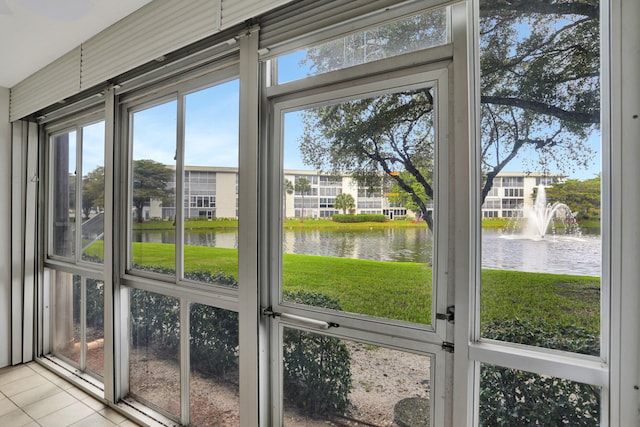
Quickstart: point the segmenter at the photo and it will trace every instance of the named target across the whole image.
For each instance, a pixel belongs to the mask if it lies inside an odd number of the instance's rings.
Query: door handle
[[[273,318],[280,317],[280,319],[298,326],[321,330],[326,330],[333,327],[339,327],[339,324],[331,322],[327,322],[319,320],[301,316],[285,313],[273,312],[272,307],[262,308],[262,316],[268,316]]]

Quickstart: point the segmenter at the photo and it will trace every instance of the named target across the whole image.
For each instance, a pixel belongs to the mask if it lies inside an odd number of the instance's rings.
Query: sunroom
[[[38,391],[2,375],[20,366],[55,375],[123,417],[139,425],[238,426],[496,426],[498,425],[640,426],[640,318],[639,217],[640,105],[640,5],[634,0],[544,0],[507,2],[484,0],[327,0],[70,2],[54,6],[32,1],[6,0],[0,4],[1,44],[8,57],[0,72],[0,139],[2,171],[0,228],[6,237],[1,245],[0,328],[0,421],[46,424],[56,417],[28,407],[2,414],[2,405]],[[27,18],[59,52],[18,70],[17,54],[24,52],[15,22]],[[55,425],[82,425],[83,419],[61,417]],[[80,41],[66,33],[85,27]],[[103,12],[101,27],[86,27]]]

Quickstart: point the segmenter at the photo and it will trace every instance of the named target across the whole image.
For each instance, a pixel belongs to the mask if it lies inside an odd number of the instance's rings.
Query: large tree
[[[143,209],[145,205],[149,205],[152,200],[167,201],[173,194],[172,189],[168,188],[168,184],[173,180],[174,175],[174,171],[163,164],[152,160],[133,160],[133,206],[136,208],[137,222],[144,222]]]
[[[556,183],[551,187],[546,189],[547,202],[551,203],[558,201],[567,204],[577,220],[599,220],[601,211],[601,180],[599,175],[593,179],[584,180],[570,179],[562,183]]]
[[[88,219],[92,208],[104,208],[104,166],[99,166],[84,176],[82,184],[82,207],[85,218]]]
[[[482,199],[486,198],[496,176],[518,156],[526,169],[568,173],[589,163],[592,154],[587,139],[598,128],[600,112],[599,83],[599,13],[597,0],[485,0],[480,2],[481,88],[481,161],[483,176]],[[433,169],[432,94],[427,90],[416,90],[384,95],[308,110],[305,116],[305,132],[300,146],[303,159],[308,165],[333,172],[349,173],[361,180],[368,175],[383,174],[390,177],[404,197],[424,213],[425,220],[432,228],[432,217],[427,207],[433,198],[432,175]],[[341,44],[333,43],[309,50],[305,62],[317,73],[347,65],[386,56],[390,50],[397,52],[427,46],[440,36],[434,30],[444,18],[444,14],[423,14],[412,20],[402,21],[379,30],[367,32],[366,41],[353,36]]]

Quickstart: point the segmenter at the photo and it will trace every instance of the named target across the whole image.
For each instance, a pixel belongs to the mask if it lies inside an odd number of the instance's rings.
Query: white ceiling
[[[10,88],[33,73],[79,45],[104,29],[151,1],[152,0],[0,0],[0,87]]]

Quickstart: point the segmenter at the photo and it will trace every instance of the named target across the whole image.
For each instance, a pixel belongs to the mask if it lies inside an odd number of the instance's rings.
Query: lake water
[[[562,236],[547,236],[543,239],[537,241],[505,235],[499,230],[483,229],[482,234],[482,267],[487,268],[536,272],[600,276],[601,254],[601,240],[599,235],[584,235],[580,237]],[[399,262],[415,262],[426,263],[430,261],[432,250],[430,233],[424,228],[404,229],[338,230],[285,230],[283,240],[285,253],[294,253]],[[237,248],[238,242],[237,231],[193,231],[185,233],[185,244],[190,245]],[[170,243],[175,242],[175,234],[169,230],[156,232],[136,232],[133,240],[145,242]]]

